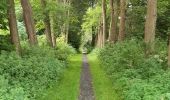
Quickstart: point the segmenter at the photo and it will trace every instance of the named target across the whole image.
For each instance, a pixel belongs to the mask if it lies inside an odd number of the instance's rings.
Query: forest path
[[[80,81],[80,91],[79,100],[95,100],[93,88],[92,84],[92,80],[89,66],[87,58],[87,56],[85,53],[83,56],[83,60],[82,69]]]
[[[59,83],[58,82],[52,86],[52,88],[47,89],[49,90],[44,91],[45,96],[43,96],[39,99],[37,100],[77,100],[79,95],[80,78],[80,75],[82,67],[82,56],[81,54],[77,54],[68,58],[68,67],[65,71],[63,77],[62,75],[61,79]]]

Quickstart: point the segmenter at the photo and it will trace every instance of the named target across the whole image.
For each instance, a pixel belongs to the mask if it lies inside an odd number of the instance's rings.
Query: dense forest
[[[170,0],[0,0],[0,100],[170,100],[170,25]]]

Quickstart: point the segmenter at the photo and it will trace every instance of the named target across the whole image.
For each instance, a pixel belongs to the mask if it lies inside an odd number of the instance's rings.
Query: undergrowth
[[[130,41],[126,41],[119,43],[114,44],[109,44],[107,45],[100,51],[98,56],[100,61],[103,68],[109,76],[112,81],[115,88],[115,90],[120,92],[123,98],[123,100],[170,100],[170,74],[169,70],[166,70],[166,64],[167,60],[166,53],[166,46],[161,44],[165,44],[167,43],[158,42],[159,44],[156,43],[156,49],[153,55],[152,55],[147,58],[146,57],[144,53],[144,46],[142,42],[138,42],[137,40],[128,40]]]
[[[54,83],[56,84],[60,79],[60,78],[63,74],[63,72],[67,65],[67,57],[70,55],[75,53],[74,49],[71,47],[66,45],[59,47],[55,48],[43,47],[30,47],[26,45],[23,48],[22,57],[18,56],[15,52],[11,52],[1,51],[0,58],[0,100],[35,100],[35,99],[40,97],[40,96],[44,95],[43,92],[44,90],[50,88]],[[67,46],[68,47],[70,48],[68,50]]]

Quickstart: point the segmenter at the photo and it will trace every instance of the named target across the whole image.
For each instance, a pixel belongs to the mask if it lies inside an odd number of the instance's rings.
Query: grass
[[[95,94],[96,100],[121,100],[114,90],[114,88],[112,84],[112,83],[111,79],[110,81],[108,77],[100,66],[96,55],[88,55],[88,60],[90,65],[91,75],[92,73],[93,86]]]
[[[82,63],[82,56],[80,55],[76,55],[69,58],[69,60],[68,69],[64,72],[64,76],[63,77],[59,83],[60,84],[55,84],[57,85],[47,91],[47,93],[46,97],[45,97],[40,100],[76,100],[78,99],[79,91],[80,78],[80,74]]]

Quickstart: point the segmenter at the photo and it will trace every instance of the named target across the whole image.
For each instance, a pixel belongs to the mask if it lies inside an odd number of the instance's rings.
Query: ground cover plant
[[[162,49],[163,51],[159,51],[159,53],[154,52],[156,53],[147,58],[146,57],[143,51],[143,43],[135,40],[129,40],[121,43],[113,44],[115,45],[109,44],[104,48],[100,51],[99,56],[102,68],[104,69],[109,76],[113,83],[115,90],[120,92],[121,93],[123,100],[159,100],[163,99],[164,100],[168,100],[170,88],[169,81],[169,71],[165,69],[167,60],[165,55],[166,55],[165,49],[160,48],[163,46],[158,46],[158,50]]]
[[[67,58],[70,54],[74,54],[76,52],[71,52],[75,50],[70,51],[68,50],[67,49],[68,53],[61,50],[64,50],[59,48],[55,49],[51,49],[47,47],[45,48],[41,47],[29,48],[29,47],[24,50],[22,57],[17,55],[15,52],[11,52],[1,51],[0,60],[1,58],[0,63],[1,87],[0,97],[1,99],[12,100],[14,99],[19,100],[31,99],[32,100],[37,98],[38,97],[43,95],[43,91],[46,89],[50,88],[53,84],[53,83],[57,83],[63,74],[64,69],[67,67]]]

